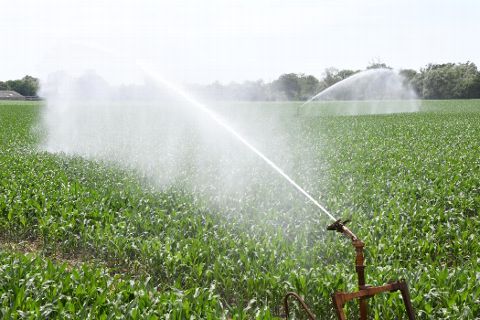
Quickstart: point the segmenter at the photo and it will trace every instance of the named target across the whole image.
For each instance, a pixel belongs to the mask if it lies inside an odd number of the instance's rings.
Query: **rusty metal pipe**
[[[341,233],[351,240],[356,252],[355,265],[355,269],[357,274],[358,282],[358,286],[359,290],[365,289],[366,287],[365,273],[364,254],[364,243],[347,227],[345,225],[348,221],[337,220],[332,224],[327,227],[327,230],[337,231],[337,232]],[[359,306],[360,320],[367,320],[368,308],[368,304],[366,298],[360,298],[359,302]]]
[[[285,295],[284,300],[284,305],[286,320],[289,316],[289,312],[288,299],[290,296],[295,298],[300,304],[304,310],[307,314],[309,319],[312,320],[316,320],[316,318],[312,311],[310,310],[304,301],[297,293],[293,292],[289,292]]]

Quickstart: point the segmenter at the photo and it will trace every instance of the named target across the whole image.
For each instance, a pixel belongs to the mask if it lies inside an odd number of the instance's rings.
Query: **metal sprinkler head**
[[[339,219],[327,227],[327,230],[336,231],[343,234],[349,238],[353,241],[358,239],[358,237],[349,229],[345,226],[350,220],[346,219],[348,220],[341,221],[343,220]]]

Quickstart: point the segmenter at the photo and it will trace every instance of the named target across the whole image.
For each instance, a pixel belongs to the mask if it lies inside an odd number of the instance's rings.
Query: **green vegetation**
[[[288,100],[293,101],[306,100],[325,89],[361,71],[345,69],[328,68],[323,71],[322,77],[318,79],[311,75],[291,73],[283,74],[277,79],[270,83],[265,83],[261,81],[247,81],[241,84],[237,83],[231,83],[227,85],[223,85],[217,82],[207,86],[200,86],[196,89],[202,93],[217,99],[232,100],[263,101],[279,101]],[[405,78],[405,84],[411,87],[421,99],[480,99],[480,72],[475,64],[471,62],[461,63],[430,64],[418,71],[411,69],[400,70],[400,74]],[[373,63],[365,69],[390,68],[385,63]],[[349,100],[353,99],[347,94],[335,97],[340,100]]]
[[[264,101],[298,101],[307,100],[321,91],[361,71],[345,69],[327,68],[320,79],[310,75],[291,73],[283,74],[277,79],[267,84],[262,80],[239,83],[233,82],[227,85],[216,82],[206,86],[198,85],[192,86],[192,90],[208,97],[213,97],[217,100]],[[400,71],[406,82],[416,93],[420,99],[480,99],[480,72],[473,62],[461,63],[429,64],[420,70],[406,69]],[[13,90],[25,96],[34,96],[38,95],[39,83],[38,79],[27,75],[21,79],[16,80],[0,81],[0,90]],[[365,69],[389,68],[385,63],[373,63]],[[145,95],[149,93],[132,86],[128,90],[141,92]],[[337,97],[341,100],[348,100],[353,99],[347,95]]]
[[[292,206],[281,211],[238,206],[228,212],[209,205],[208,199],[177,186],[164,190],[155,190],[132,172],[103,163],[70,156],[50,154],[37,149],[40,132],[35,126],[41,107],[36,103],[0,103],[0,318],[111,318],[124,316],[131,319],[156,318],[220,318],[224,317],[269,319],[282,314],[281,298],[288,291],[298,291],[321,319],[334,319],[329,295],[338,290],[354,290],[356,282],[353,265],[354,254],[349,243],[336,234],[324,232],[328,221],[310,207],[291,189]],[[424,101],[419,113],[363,116],[311,116],[293,117],[298,104],[269,105],[273,109],[283,107],[286,124],[299,124],[300,131],[281,131],[288,139],[307,139],[311,148],[319,152],[317,161],[325,172],[325,179],[315,191],[336,216],[352,217],[352,230],[367,243],[367,283],[381,284],[392,279],[405,278],[409,284],[414,307],[420,319],[474,319],[480,315],[480,241],[478,231],[480,227],[480,101]],[[393,319],[403,312],[399,295],[376,297],[370,304],[376,319]],[[311,173],[298,171],[294,177],[302,184],[306,183]],[[276,192],[269,183],[266,192],[274,200]],[[291,151],[300,158],[304,155],[299,147]],[[353,304],[348,312],[356,312]]]
[[[27,75],[21,79],[16,80],[0,81],[0,90],[12,90],[25,96],[36,96],[38,92],[39,88],[39,80],[31,76]]]

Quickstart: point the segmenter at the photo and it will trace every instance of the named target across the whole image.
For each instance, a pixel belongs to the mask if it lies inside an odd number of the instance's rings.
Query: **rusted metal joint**
[[[363,242],[361,242],[358,238],[350,229],[346,227],[346,224],[351,221],[350,220],[346,220],[342,221],[343,220],[339,219],[327,227],[327,231],[328,230],[336,231],[345,235],[345,236],[353,241],[359,241],[359,245],[361,243],[363,247]]]

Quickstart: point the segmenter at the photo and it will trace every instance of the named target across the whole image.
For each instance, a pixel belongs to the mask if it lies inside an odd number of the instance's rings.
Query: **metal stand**
[[[343,309],[347,302],[355,299],[359,299],[359,320],[367,320],[368,314],[368,299],[379,293],[388,292],[400,291],[404,302],[407,315],[409,320],[414,320],[415,316],[411,302],[407,283],[403,280],[397,281],[380,286],[369,286],[365,284],[365,276],[364,253],[363,254],[364,243],[344,225],[349,221],[338,220],[326,228],[341,233],[351,240],[356,252],[356,271],[358,278],[358,291],[349,293],[345,292],[337,292],[332,295],[332,299],[336,314],[339,320],[346,320],[346,316]],[[311,320],[316,320],[313,314],[308,308],[303,300],[297,294],[289,292],[285,297],[284,302],[284,306],[287,319],[289,313],[288,302],[288,298],[292,296],[299,301]]]
[[[363,254],[364,243],[344,225],[347,221],[338,220],[326,228],[329,230],[333,230],[341,233],[351,240],[356,252],[356,270],[358,278],[358,283],[359,291],[351,293],[337,292],[332,295],[332,298],[336,313],[339,320],[347,320],[343,308],[345,303],[351,300],[359,299],[359,306],[360,320],[367,320],[368,310],[368,304],[367,299],[379,293],[386,292],[400,291],[404,302],[408,318],[411,320],[415,319],[407,284],[404,280],[394,282],[381,286],[374,287],[365,285],[365,276],[364,253]]]

